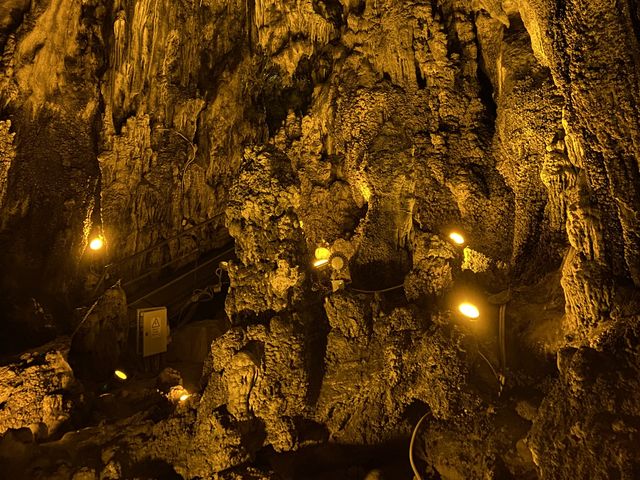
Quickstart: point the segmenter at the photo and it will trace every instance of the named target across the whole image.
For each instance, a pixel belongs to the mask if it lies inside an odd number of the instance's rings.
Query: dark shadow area
[[[389,289],[397,286],[403,284],[404,276],[408,273],[410,262],[401,260],[395,261],[374,261],[360,264],[355,261],[351,267],[352,284],[350,285],[355,289],[363,290],[372,292]]]
[[[123,473],[125,478],[134,478],[142,480],[181,480],[183,477],[176,473],[172,466],[167,463],[160,460],[147,460],[133,465]]]
[[[329,443],[301,448],[296,452],[277,453],[270,447],[264,448],[257,454],[256,465],[264,468],[271,469],[284,480],[350,480],[363,479],[371,470],[379,470],[387,478],[396,480],[411,479],[412,475],[408,460],[409,439],[400,439],[381,444],[369,446]]]

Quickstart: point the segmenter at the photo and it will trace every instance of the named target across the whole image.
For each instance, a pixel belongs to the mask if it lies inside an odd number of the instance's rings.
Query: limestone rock
[[[0,456],[32,478],[163,476],[249,478],[278,476],[249,466],[257,457],[294,458],[315,443],[349,444],[370,452],[373,445],[408,438],[419,414],[430,412],[417,440],[421,473],[446,478],[637,478],[637,339],[635,319],[640,312],[639,52],[637,3],[596,0],[440,0],[431,2],[302,0],[244,2],[221,0],[4,0],[0,6],[0,324],[8,349],[16,331],[33,333],[28,318],[48,333],[73,329],[67,312],[82,302],[84,276],[203,222],[209,223],[111,272],[111,281],[136,275],[171,260],[179,265],[234,238],[237,258],[229,263],[230,288],[225,307],[231,327],[201,338],[192,358],[207,354],[202,395],[194,391],[188,402],[159,401],[146,412],[74,432],[41,446],[24,429],[5,434]],[[123,350],[128,328],[123,292],[113,288],[93,307],[73,337],[70,358],[79,376],[109,376]],[[23,411],[6,419],[13,428],[40,423],[56,427],[68,410],[64,394],[40,380],[18,385],[17,370],[50,377],[45,363],[6,365],[7,391],[15,392],[0,407]],[[500,336],[496,314],[483,304],[477,323],[463,323],[448,300],[464,288],[490,298],[508,291],[507,326]],[[103,253],[87,252],[88,239],[98,232],[107,238]],[[313,267],[314,251],[319,245],[330,250],[330,263]],[[452,228],[465,233],[464,251],[446,240]],[[504,349],[510,353],[496,371],[491,361]],[[379,466],[354,464],[354,477]],[[52,353],[53,372],[67,371]],[[34,345],[44,337],[21,334]]]
[[[8,180],[8,172],[15,157],[15,147],[13,144],[13,140],[15,133],[10,133],[11,122],[8,120],[0,122],[0,208],[2,206],[6,192]]]
[[[447,334],[435,326],[425,329],[416,315],[407,309],[397,309],[386,315],[366,307],[366,299],[361,296],[338,294],[325,305],[332,329],[327,339],[326,370],[318,402],[317,419],[326,424],[332,437],[346,442],[373,443],[388,439],[396,430],[406,428],[401,425],[403,410],[414,401],[420,401],[429,406],[437,417],[448,418],[462,411],[476,409],[478,400],[471,395],[457,395],[465,382],[466,374],[462,353],[455,339],[456,333],[452,332],[454,339],[447,338]],[[353,303],[357,308],[335,309],[346,301]]]
[[[69,345],[63,341],[57,341],[21,355],[18,360],[0,367],[0,434],[10,429],[29,428],[39,437],[46,437],[55,433],[56,429],[70,417],[72,406],[71,398],[75,383],[74,373],[67,362]]]
[[[237,314],[245,311],[259,313],[271,310],[277,312],[284,310],[291,304],[301,300],[302,289],[306,279],[306,262],[303,256],[304,248],[304,238],[295,209],[299,203],[299,192],[289,159],[283,154],[272,149],[247,151],[239,176],[232,189],[230,203],[227,212],[227,223],[230,233],[237,240],[236,249],[241,265],[231,264],[229,271],[231,286],[226,302],[228,315],[233,319]]]
[[[288,451],[298,447],[296,426],[292,419],[304,414],[309,409],[309,341],[304,340],[301,326],[295,317],[272,317],[267,330],[253,326],[246,329],[237,327],[230,330],[212,345],[213,375],[217,380],[210,382],[204,394],[216,404],[225,404],[234,421],[251,420],[249,430],[259,429],[258,419],[264,426],[266,436],[265,443],[273,446],[278,451]]]
[[[551,392],[543,401],[533,424],[528,441],[540,478],[586,478],[603,479],[615,476],[622,478],[633,478],[639,470],[640,458],[636,446],[640,440],[637,420],[639,408],[637,395],[630,393],[638,390],[638,373],[640,358],[637,347],[638,324],[635,318],[619,326],[615,333],[611,332],[597,351],[588,347],[573,350],[560,364],[560,375]]]

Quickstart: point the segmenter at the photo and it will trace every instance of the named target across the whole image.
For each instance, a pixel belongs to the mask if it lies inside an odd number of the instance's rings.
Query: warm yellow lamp
[[[329,263],[329,259],[327,258],[323,259],[318,259],[313,262],[313,266],[317,268],[321,267]]]
[[[90,241],[89,246],[90,249],[96,251],[102,249],[104,245],[104,241],[102,237],[95,237]]]
[[[327,260],[331,257],[331,253],[329,249],[325,247],[319,247],[315,249],[314,255],[317,260]]]
[[[476,306],[471,303],[467,302],[463,302],[458,306],[458,310],[459,310],[461,314],[470,319],[477,319],[480,315],[480,311]]]
[[[454,231],[449,234],[449,238],[457,245],[462,245],[466,242],[465,241],[464,237],[458,232]]]
[[[331,253],[329,249],[325,247],[317,247],[314,253],[315,259],[312,265],[317,268],[324,266],[329,263],[329,258],[330,260]]]

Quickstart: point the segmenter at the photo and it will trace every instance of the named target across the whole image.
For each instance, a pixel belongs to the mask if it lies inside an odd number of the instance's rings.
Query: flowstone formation
[[[143,475],[193,478],[403,478],[410,475],[406,458],[410,441],[414,472],[425,479],[526,478],[634,478],[639,475],[638,332],[640,265],[640,146],[640,13],[637,3],[596,0],[436,0],[432,1],[294,0],[245,2],[220,0],[5,0],[0,7],[0,348],[16,352],[78,328],[70,346],[6,360],[0,370],[1,457],[12,474],[34,478],[132,478]],[[148,387],[132,395],[143,411],[118,410],[116,399],[82,390],[82,379],[101,369],[105,378],[124,356],[128,324],[125,295],[116,285],[94,304],[85,299],[104,265],[170,240],[103,279],[104,287],[172,261],[177,267],[231,239],[235,242],[235,257],[225,267],[230,287],[224,304],[228,323],[210,346],[199,391],[179,402]],[[462,300],[479,309],[475,322],[457,313]],[[99,233],[107,245],[100,254],[87,250],[88,240]],[[327,460],[359,450],[370,456],[335,464]],[[94,405],[112,413],[111,417],[90,413]],[[69,313],[81,305],[82,319]]]

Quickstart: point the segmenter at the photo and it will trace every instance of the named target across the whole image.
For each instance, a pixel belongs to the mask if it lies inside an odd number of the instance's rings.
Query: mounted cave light
[[[480,315],[480,311],[479,311],[478,307],[471,303],[467,302],[462,302],[464,303],[459,304],[458,309],[461,314],[470,319],[473,320],[477,319]]]
[[[331,257],[331,253],[329,249],[325,247],[319,247],[315,249],[314,255],[317,260],[327,260]]]
[[[313,266],[317,268],[319,268],[328,264],[329,263],[329,259],[317,259],[313,262]]]
[[[462,234],[456,231],[452,231],[449,235],[449,239],[454,243],[457,245],[462,245],[465,243],[465,239]]]
[[[325,247],[316,248],[314,253],[315,259],[312,265],[317,268],[324,266],[328,264],[330,259],[331,253],[329,249]]]
[[[127,380],[128,376],[127,375],[124,371],[120,370],[115,370],[114,373],[115,377],[122,381]]]
[[[344,266],[345,262],[344,258],[340,255],[335,255],[330,259],[331,265],[332,268],[337,271],[341,270]]]
[[[174,404],[183,403],[190,398],[192,394],[187,391],[182,385],[177,385],[172,387],[171,387],[169,391],[166,395],[167,399]]]
[[[104,241],[103,237],[99,236],[97,236],[91,240],[89,244],[89,248],[94,251],[98,251],[104,247]]]

